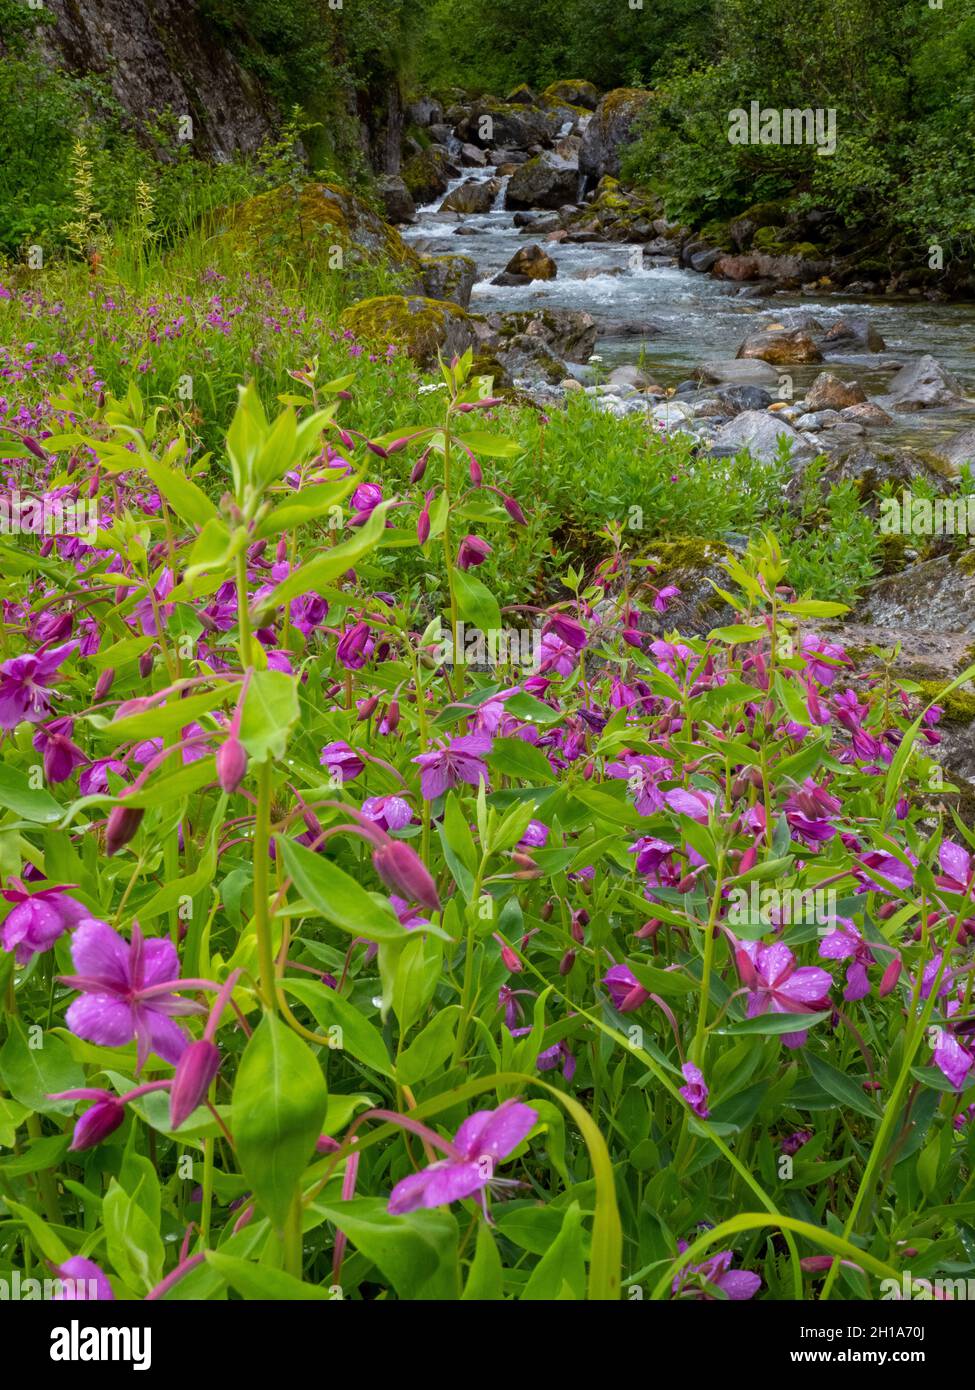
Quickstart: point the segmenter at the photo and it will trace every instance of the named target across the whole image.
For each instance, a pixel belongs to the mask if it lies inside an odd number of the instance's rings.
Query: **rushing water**
[[[549,243],[523,234],[503,206],[503,187],[491,212],[479,215],[438,212],[442,198],[418,211],[417,222],[403,233],[419,249],[433,254],[462,253],[475,260],[479,271],[470,306],[473,312],[512,311],[548,307],[586,310],[601,329],[597,348],[603,372],[623,363],[641,364],[663,387],[675,386],[703,362],[734,358],[744,337],[787,308],[800,308],[827,325],[841,316],[867,315],[887,342],[884,353],[830,357],[827,368],[846,378],[856,378],[870,397],[882,394],[897,367],[927,352],[958,378],[965,390],[975,395],[975,305],[933,303],[919,298],[866,298],[778,293],[768,299],[741,297],[735,286],[696,272],[642,261],[637,247],[612,243]],[[559,265],[556,279],[518,287],[500,287],[489,283],[519,249],[536,239]],[[898,417],[893,427],[869,434],[906,442],[929,430],[946,437],[971,425],[969,412],[928,411]],[[824,366],[790,367],[798,396]],[[450,189],[471,178],[481,181],[496,177],[495,169],[466,170]],[[585,380],[587,369],[571,368]]]

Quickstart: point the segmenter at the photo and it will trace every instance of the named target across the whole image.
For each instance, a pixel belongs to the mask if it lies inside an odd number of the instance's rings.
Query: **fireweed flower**
[[[389,1198],[387,1208],[390,1214],[402,1214],[422,1208],[433,1208],[481,1193],[491,1186],[519,1186],[515,1181],[494,1178],[495,1164],[508,1157],[524,1140],[538,1121],[538,1112],[516,1100],[507,1100],[495,1109],[475,1112],[460,1125],[452,1144],[439,1143],[448,1150],[448,1157],[433,1164],[421,1172],[409,1175],[396,1184]]]
[[[747,1016],[751,1018],[768,1012],[796,1014],[817,1012],[829,1006],[828,993],[833,981],[829,973],[818,967],[797,967],[793,953],[781,942],[768,947],[752,940],[737,942],[735,955],[739,975],[748,992]],[[781,1034],[783,1043],[790,1048],[802,1046],[806,1039],[807,1031]]]
[[[576,1057],[571,1053],[567,1041],[563,1040],[539,1054],[536,1060],[537,1069],[542,1072],[553,1070],[561,1064],[562,1074],[566,1082],[571,1083],[576,1069]]]
[[[839,918],[843,925],[827,935],[821,942],[819,953],[822,958],[842,960],[850,959],[851,963],[847,969],[844,999],[851,1003],[870,994],[870,984],[867,974],[867,966],[875,963],[875,957],[853,922],[845,918]]]
[[[44,776],[49,783],[58,784],[68,779],[77,767],[82,766],[88,762],[87,755],[72,741],[73,719],[63,717],[52,721],[35,734],[32,741],[35,748],[42,753]]]
[[[943,873],[936,878],[937,885],[952,892],[960,894],[965,894],[975,872],[975,862],[969,852],[962,846],[953,841],[944,840],[939,848],[939,862]]]
[[[336,650],[337,658],[346,669],[353,670],[361,669],[365,665],[373,651],[374,643],[369,625],[360,621],[344,633],[338,642]]]
[[[818,785],[811,779],[807,779],[801,788],[791,793],[786,799],[784,806],[787,821],[796,838],[811,847],[831,839],[836,833],[836,828],[829,819],[839,814],[842,808],[841,802]]]
[[[474,535],[467,535],[461,541],[458,548],[457,565],[461,570],[465,570],[482,565],[492,552],[492,547],[483,539]]]
[[[0,664],[0,729],[12,730],[22,721],[38,723],[50,713],[52,693],[50,688],[60,666],[80,645],[75,640],[49,650],[13,658]]]
[[[642,986],[626,965],[613,965],[602,979],[609,992],[615,1007],[622,1013],[631,1012],[642,1006],[650,996],[648,991]]]
[[[388,888],[402,893],[408,901],[419,903],[431,911],[439,911],[441,906],[433,878],[418,855],[405,841],[389,839],[373,853],[373,865],[378,875]]]
[[[682,1066],[682,1073],[687,1084],[680,1088],[680,1094],[693,1112],[703,1119],[707,1119],[710,1113],[707,1103],[709,1096],[709,1089],[699,1068],[689,1061]]]
[[[97,1264],[84,1257],[72,1256],[60,1265],[53,1267],[53,1272],[59,1283],[54,1294],[54,1301],[112,1301],[115,1296],[107,1276]]]
[[[68,1026],[78,1037],[101,1046],[118,1047],[137,1041],[137,1072],[142,1069],[151,1051],[174,1065],[179,1061],[189,1039],[173,1020],[175,1016],[206,1012],[203,1005],[178,997],[175,989],[204,986],[198,981],[180,981],[178,954],[169,939],[160,938],[145,939],[137,925],[133,926],[131,942],[127,942],[107,924],[90,918],[77,926],[72,939],[72,956],[77,975],[63,978],[62,983],[82,991],[82,996],[70,1005],[65,1016]]]
[[[760,1276],[751,1272],[731,1269],[734,1251],[721,1251],[701,1264],[686,1266],[674,1279],[672,1289],[675,1294],[689,1294],[704,1301],[713,1301],[714,1297],[699,1281],[703,1281],[717,1289],[730,1301],[745,1301],[755,1296],[762,1284]],[[678,1242],[681,1253],[688,1249],[688,1243],[682,1240]]]
[[[400,830],[413,822],[413,811],[404,799],[395,795],[366,798],[361,807],[362,813],[384,831]]]
[[[951,1032],[943,1028],[938,1030],[933,1057],[934,1063],[954,1088],[959,1091],[963,1090],[975,1065],[975,1056],[959,1042]]]
[[[321,751],[320,764],[326,767],[333,776],[337,776],[342,783],[352,781],[362,773],[365,767],[363,759],[344,741],[335,741],[325,746]]]
[[[473,734],[454,738],[434,751],[421,754],[411,760],[421,767],[421,791],[425,800],[432,801],[448,790],[462,783],[477,787],[481,779],[490,788],[488,769],[482,759],[492,750],[492,740],[487,735]]]
[[[11,886],[3,891],[2,896],[6,901],[15,904],[0,928],[0,941],[6,951],[15,951],[17,965],[25,965],[34,955],[49,950],[64,932],[90,916],[90,910],[67,894],[67,889],[75,885],[53,886],[29,894],[20,880],[10,879]]]

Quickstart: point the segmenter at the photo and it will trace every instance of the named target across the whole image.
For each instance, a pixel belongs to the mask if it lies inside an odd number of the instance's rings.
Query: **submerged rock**
[[[759,359],[774,365],[786,365],[815,363],[822,360],[822,356],[811,335],[804,329],[791,329],[781,325],[773,324],[748,336],[739,348],[737,356],[744,359]]]
[[[536,243],[517,251],[505,268],[505,273],[518,276],[526,276],[531,280],[549,280],[557,277],[558,269],[556,262]]]

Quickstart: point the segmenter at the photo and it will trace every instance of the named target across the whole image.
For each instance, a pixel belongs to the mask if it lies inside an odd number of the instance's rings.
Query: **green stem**
[[[271,764],[269,756],[259,767],[253,857],[254,912],[262,993],[266,1009],[274,1011],[277,1007],[276,970],[269,913],[270,813],[272,788],[271,777]]]

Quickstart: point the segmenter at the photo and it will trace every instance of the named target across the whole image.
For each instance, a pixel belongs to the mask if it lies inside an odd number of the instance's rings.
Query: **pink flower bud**
[[[421,481],[424,475],[429,457],[430,450],[426,449],[419,457],[414,464],[410,476],[410,482],[415,484]]]
[[[97,680],[94,689],[94,701],[102,700],[109,692],[114,681],[115,672],[113,668],[107,668],[102,671]]]
[[[502,501],[505,508],[511,518],[518,524],[523,526],[527,526],[527,521],[523,511],[518,502],[512,497],[508,495],[502,494]]]
[[[576,954],[574,950],[570,950],[565,953],[560,962],[558,968],[560,976],[567,976],[571,971],[575,962]]]
[[[140,654],[138,665],[140,676],[144,679],[148,678],[152,673],[154,662],[154,653],[152,647],[146,651]]]
[[[415,851],[403,841],[390,840],[373,853],[373,865],[380,879],[392,890],[402,894],[408,901],[416,902],[432,911],[440,910],[440,902],[435,883],[429,872]]]
[[[481,488],[483,481],[483,472],[477,459],[471,454],[469,464],[469,472],[471,483],[474,488]]]
[[[32,454],[43,462],[47,462],[48,456],[46,452],[34,438],[28,435],[23,435],[21,440]]]
[[[113,808],[108,817],[105,843],[106,853],[110,858],[129,842],[137,832],[144,814],[144,809],[120,804]]]
[[[230,795],[237,791],[245,775],[247,766],[247,754],[240,740],[234,735],[230,735],[221,745],[216,754],[216,766],[219,783],[223,791]]]
[[[97,1146],[122,1124],[125,1116],[124,1106],[119,1098],[111,1096],[106,1092],[104,1098],[96,1101],[76,1122],[70,1147],[71,1152],[80,1152]]]
[[[883,973],[878,991],[879,997],[884,997],[892,992],[896,986],[901,972],[902,964],[900,956],[895,956],[886,967]]]
[[[170,1093],[170,1121],[172,1130],[176,1130],[204,1100],[211,1084],[219,1069],[221,1061],[219,1050],[214,1043],[205,1039],[189,1043],[177,1063],[172,1089]]]
[[[757,848],[752,844],[742,855],[738,867],[739,874],[745,874],[755,865],[757,858]]]

